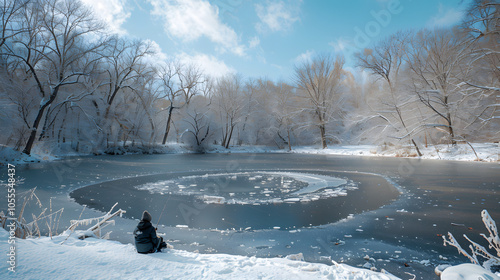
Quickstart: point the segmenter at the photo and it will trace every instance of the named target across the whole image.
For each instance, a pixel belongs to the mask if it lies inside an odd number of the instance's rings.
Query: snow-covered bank
[[[420,147],[420,150],[423,155],[418,158],[416,151],[412,148],[389,146],[384,147],[372,145],[358,145],[332,146],[326,149],[313,148],[309,147],[297,147],[291,152],[298,153],[329,154],[334,155],[374,156],[397,157],[408,157],[426,159],[453,160],[464,161],[477,161],[477,160],[489,162],[495,162],[500,161],[500,145],[496,143],[471,143],[474,150],[467,144],[457,144],[456,146],[446,145],[441,145],[425,147]],[[475,156],[474,149],[477,154]]]
[[[481,279],[500,280],[500,276],[486,270],[482,267],[478,265],[469,263],[467,264],[463,264],[451,267],[445,269],[441,275],[441,280],[456,280],[460,279],[465,280],[476,280]]]
[[[292,151],[276,149],[276,147],[256,146],[233,146],[227,149],[218,145],[211,145],[204,150],[208,153],[294,153],[315,154],[338,155],[367,156],[398,157],[404,157],[428,159],[468,161],[475,161],[496,162],[500,161],[500,144],[496,143],[471,143],[471,145],[465,144],[449,145],[423,146],[419,148],[423,155],[419,158],[413,147],[382,146],[370,145],[343,145],[331,146],[326,149],[317,147],[301,146],[293,147]],[[17,164],[21,164],[33,162],[50,161],[70,156],[79,156],[78,154],[69,152],[55,155],[35,150],[30,157],[7,146],[0,146],[0,165],[8,163]],[[161,147],[155,147],[153,153],[172,153],[176,154],[185,153],[194,153],[189,147],[183,144],[174,143],[170,143]],[[148,149],[134,149],[128,150],[120,148],[116,148],[106,152],[115,155],[130,154],[151,153]]]
[[[380,279],[388,280],[400,278],[388,274],[355,268],[342,264],[329,266],[324,264],[309,263],[281,258],[275,258],[269,259],[218,254],[200,254],[171,249],[161,253],[146,255],[137,254],[132,244],[123,244],[113,241],[94,239],[81,240],[71,237],[63,244],[59,244],[67,237],[57,236],[52,239],[45,237],[37,239],[16,240],[16,255],[17,265],[15,273],[8,271],[9,263],[5,261],[0,262],[0,278],[5,279],[371,279],[375,280]],[[8,234],[5,230],[0,230],[0,253],[7,260]]]
[[[456,146],[448,145],[425,146],[419,147],[423,155],[419,157],[413,146],[409,147],[394,146],[358,145],[332,145],[325,149],[319,147],[301,146],[292,147],[292,151],[284,150],[279,150],[272,147],[254,146],[237,146],[227,149],[217,146],[210,147],[206,152],[213,153],[293,153],[314,154],[341,155],[387,157],[403,157],[429,159],[467,161],[478,161],[493,162],[500,161],[500,144],[496,143],[471,143],[471,145],[465,144],[457,144]]]
[[[157,145],[148,147],[132,146],[125,148],[121,146],[114,147],[94,153],[78,153],[71,148],[69,144],[65,145],[58,145],[53,152],[48,150],[48,149],[35,145],[30,155],[25,154],[20,151],[16,151],[11,147],[0,144],[0,166],[8,164],[8,163],[17,165],[38,162],[47,162],[72,157],[80,157],[100,155],[115,155],[138,154],[172,154],[193,153],[187,145],[178,143],[170,143],[166,145]]]

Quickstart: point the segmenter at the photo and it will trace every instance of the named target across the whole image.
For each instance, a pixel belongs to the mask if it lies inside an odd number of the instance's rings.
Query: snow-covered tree
[[[285,145],[287,146],[289,150],[292,150],[292,139],[294,130],[301,125],[297,120],[297,115],[301,113],[301,108],[297,107],[299,100],[298,96],[295,93],[294,87],[284,82],[280,82],[276,84],[269,82],[266,86],[269,92],[267,100],[271,106],[271,110],[270,114],[272,117],[273,122],[271,123],[270,128],[274,135],[273,139],[277,146],[281,148]]]
[[[316,121],[314,125],[319,128],[321,142],[323,148],[327,148],[327,134],[326,127],[335,117],[335,110],[337,109],[338,101],[342,92],[342,82],[345,77],[343,70],[345,59],[342,57],[333,58],[328,55],[320,55],[309,61],[305,61],[300,65],[295,67],[295,80],[298,90],[309,103],[309,112],[316,117]]]
[[[363,53],[356,54],[357,62],[358,66],[365,70],[369,71],[371,74],[387,83],[389,95],[384,95],[379,102],[383,105],[382,109],[377,111],[375,116],[379,117],[385,122],[385,126],[393,128],[397,133],[403,129],[403,135],[398,135],[394,137],[409,138],[414,146],[419,156],[422,155],[417,144],[411,135],[407,119],[405,119],[405,114],[404,110],[407,109],[410,100],[407,95],[401,93],[401,88],[398,87],[400,70],[403,66],[405,51],[409,42],[410,33],[401,31],[380,42],[372,49],[365,49]]]
[[[136,114],[135,108],[144,101],[144,93],[145,85],[153,76],[153,70],[147,59],[155,54],[150,42],[136,40],[132,41],[117,37],[112,37],[107,41],[105,49],[101,54],[103,58],[100,69],[95,70],[100,72],[99,79],[100,79],[99,94],[96,94],[93,99],[99,126],[103,129],[96,147],[99,148],[111,140],[116,146],[119,140],[124,140],[134,129],[129,116]],[[137,108],[144,108],[141,105]]]
[[[460,102],[461,98],[460,93],[457,87],[459,83],[460,68],[463,63],[463,59],[466,58],[466,52],[460,32],[455,29],[453,30],[424,30],[417,32],[412,40],[411,46],[407,52],[407,60],[408,66],[412,73],[412,89],[421,104],[425,106],[428,110],[424,117],[424,126],[435,128],[447,135],[449,143],[456,144],[457,140],[456,127],[455,121],[458,113],[460,115]]]
[[[21,33],[27,31],[19,27],[21,17],[20,13],[31,0],[2,0],[0,6],[1,21],[0,24],[0,47],[2,47],[7,41],[13,37]]]
[[[226,148],[228,148],[231,142],[235,128],[242,120],[243,112],[243,103],[244,97],[242,93],[243,87],[241,77],[237,75],[228,75],[217,79],[217,80],[213,90],[212,97],[213,108],[219,116],[219,120],[221,127],[221,145]]]
[[[488,135],[489,133],[490,138],[497,137],[500,132],[500,68],[497,66],[500,65],[500,3],[496,1],[473,0],[467,12],[462,27],[468,34],[466,41],[470,50],[469,59],[464,72],[468,73],[463,80],[462,88],[474,93],[468,101],[474,104],[479,104],[476,109],[471,115],[467,117],[470,126],[479,126],[478,131],[471,132],[471,134]]]
[[[173,61],[159,67],[158,74],[160,78],[160,89],[168,103],[167,105],[168,110],[166,125],[162,143],[165,144],[170,131],[174,109],[180,109],[188,106],[192,98],[197,95],[202,93],[204,89],[203,89],[209,82],[208,80],[199,68],[195,65],[185,65],[177,61]]]
[[[10,64],[21,70],[27,73],[25,80],[34,82],[35,88],[30,89],[31,94],[39,96],[39,105],[34,114],[29,121],[30,134],[23,152],[30,154],[43,118],[48,111],[52,110],[51,106],[61,102],[73,102],[80,100],[83,96],[69,94],[62,100],[58,101],[59,94],[69,87],[81,83],[81,78],[95,70],[96,61],[87,59],[87,57],[102,46],[102,42],[91,36],[102,27],[94,20],[89,10],[85,9],[80,2],[76,1],[50,0],[51,1],[33,1],[22,7],[22,18],[18,27],[21,32],[9,38],[2,48],[2,54],[15,62]]]
[[[195,96],[191,102],[191,104],[185,113],[185,117],[183,118],[183,122],[187,124],[187,128],[183,134],[184,136],[198,152],[203,152],[206,144],[208,143],[213,135],[213,130],[212,123],[213,115],[210,109],[210,100],[204,95],[198,95],[200,96]]]

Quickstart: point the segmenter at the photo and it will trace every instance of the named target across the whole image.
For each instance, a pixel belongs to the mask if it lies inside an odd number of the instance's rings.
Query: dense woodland
[[[367,144],[408,146],[417,154],[419,147],[431,145],[498,141],[500,130],[500,2],[493,0],[473,0],[462,23],[449,29],[423,30],[402,30],[354,55],[357,67],[352,71],[346,70],[344,57],[326,53],[295,66],[294,76],[285,81],[246,77],[236,74],[216,78],[202,71],[195,65],[187,65],[177,61],[158,61],[153,43],[110,34],[102,23],[94,18],[89,8],[75,0],[2,0],[0,34],[0,124],[2,128],[0,143],[30,154],[35,148],[54,153],[69,149],[84,154],[137,148],[148,151],[167,143],[183,143],[200,150],[209,145],[271,145],[290,150],[295,145],[320,145],[324,148],[334,144]]]

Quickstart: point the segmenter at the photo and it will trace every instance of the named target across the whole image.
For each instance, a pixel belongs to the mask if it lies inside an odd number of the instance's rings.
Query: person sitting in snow
[[[164,242],[162,237],[158,237],[156,233],[156,229],[151,225],[152,216],[148,211],[144,211],[141,220],[133,232],[135,240],[135,245],[138,253],[146,254],[151,253],[157,252],[161,252],[161,249],[167,247],[166,243]]]

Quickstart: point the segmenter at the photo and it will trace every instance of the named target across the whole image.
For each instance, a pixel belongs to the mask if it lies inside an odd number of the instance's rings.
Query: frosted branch
[[[464,250],[456,240],[452,234],[448,233],[449,240],[443,235],[444,246],[450,245],[458,249],[459,254],[462,254],[468,258],[472,263],[476,264],[480,264],[478,260],[478,256],[482,258],[486,259],[482,265],[485,269],[491,270],[491,266],[493,265],[497,266],[500,265],[500,241],[496,224],[489,214],[487,210],[483,210],[481,214],[483,222],[488,230],[489,236],[484,235],[486,234],[479,234],[488,241],[489,245],[489,249],[495,249],[497,256],[491,253],[484,247],[476,242],[473,241],[464,234],[464,238],[472,244],[468,246],[473,254],[471,255]]]

